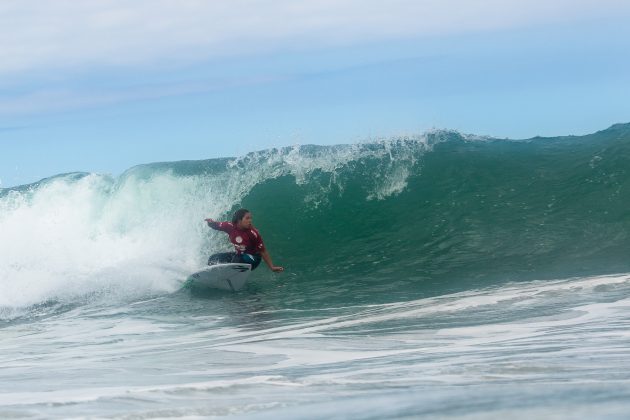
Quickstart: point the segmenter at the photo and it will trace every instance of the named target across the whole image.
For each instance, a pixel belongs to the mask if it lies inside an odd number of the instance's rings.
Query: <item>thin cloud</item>
[[[134,66],[177,61],[192,63],[222,56],[346,45],[376,40],[496,30],[530,25],[549,24],[629,14],[630,6],[626,0],[491,0],[472,2],[467,0],[325,0],[302,2],[291,0],[135,0],[52,0],[44,2],[37,0],[5,0],[0,6],[0,74],[16,76],[20,73],[59,69],[88,70],[105,66]]]
[[[260,76],[235,78],[212,81],[164,83],[138,85],[124,88],[118,87],[105,90],[62,88],[39,89],[0,99],[0,115],[9,116],[47,112],[61,112],[74,109],[91,108],[129,102],[148,100],[165,97],[218,91],[238,87],[252,86],[286,80],[286,77],[266,77]],[[5,130],[16,129],[16,127],[7,127]],[[4,131],[1,126],[0,131]]]
[[[0,133],[7,132],[11,132],[15,131],[24,130],[30,128],[30,126],[24,126],[0,126]]]

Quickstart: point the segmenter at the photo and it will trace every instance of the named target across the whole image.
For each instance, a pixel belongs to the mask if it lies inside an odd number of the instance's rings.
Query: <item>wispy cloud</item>
[[[89,69],[101,66],[133,66],[147,63],[206,60],[216,56],[342,45],[382,39],[492,30],[617,15],[630,12],[630,4],[625,0],[488,0],[481,2],[461,0],[324,0],[298,2],[292,0],[63,0],[6,0],[0,3],[0,75],[9,75],[46,69]]]
[[[10,132],[22,130],[29,128],[29,126],[0,126],[0,133],[6,132]]]
[[[191,82],[185,82],[181,81],[170,83],[139,84],[131,87],[114,87],[105,89],[69,87],[63,88],[41,88],[9,96],[0,97],[0,116],[17,116],[27,114],[35,114],[45,112],[61,112],[69,110],[105,106],[114,104],[190,94],[196,94],[223,90],[236,87],[253,86],[277,81],[282,79],[269,77],[238,77],[236,78]],[[5,129],[15,129],[13,126]],[[0,131],[4,131],[1,126]]]

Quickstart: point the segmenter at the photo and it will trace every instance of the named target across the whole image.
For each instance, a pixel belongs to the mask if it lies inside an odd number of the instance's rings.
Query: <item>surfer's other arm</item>
[[[260,254],[262,258],[268,266],[273,272],[280,272],[284,271],[284,268],[280,266],[274,266],[271,257],[266,249],[264,249],[264,250],[260,252]]]

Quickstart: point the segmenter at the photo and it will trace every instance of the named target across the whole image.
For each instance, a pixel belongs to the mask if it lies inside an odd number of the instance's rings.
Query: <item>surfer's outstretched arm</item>
[[[205,220],[210,228],[228,233],[232,230],[233,230],[233,226],[232,223],[228,222],[219,222],[209,218],[205,219]]]
[[[262,258],[269,267],[273,272],[280,272],[284,271],[284,268],[280,266],[274,266],[270,256],[267,250],[266,249],[262,251],[261,250],[260,254]]]

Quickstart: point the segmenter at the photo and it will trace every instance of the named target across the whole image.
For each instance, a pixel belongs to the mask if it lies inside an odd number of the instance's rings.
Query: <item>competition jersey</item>
[[[265,248],[262,238],[256,228],[253,228],[241,230],[237,229],[231,222],[213,222],[209,224],[213,229],[225,232],[229,235],[230,242],[234,245],[236,253],[240,255],[244,253],[251,254],[258,254],[266,249]]]

